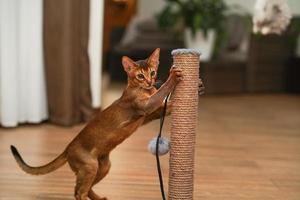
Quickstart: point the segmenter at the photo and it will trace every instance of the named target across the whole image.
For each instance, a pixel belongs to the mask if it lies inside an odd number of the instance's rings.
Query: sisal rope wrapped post
[[[176,67],[180,67],[183,71],[183,80],[177,85],[173,94],[172,95],[172,111],[171,116],[172,120],[171,125],[171,139],[170,162],[169,183],[168,200],[193,200],[194,172],[194,161],[195,147],[196,131],[198,107],[198,92],[199,70],[200,54],[198,51],[189,49],[178,49],[172,51],[173,63]]]

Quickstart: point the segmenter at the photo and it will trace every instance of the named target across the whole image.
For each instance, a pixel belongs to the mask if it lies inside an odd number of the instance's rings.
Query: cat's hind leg
[[[97,163],[90,163],[86,164],[86,163],[77,171],[76,176],[77,176],[75,190],[75,199],[78,200],[87,200],[88,194],[92,186],[92,185],[97,173],[97,169],[98,167]]]
[[[94,180],[93,185],[97,184],[99,182],[107,175],[109,171],[111,166],[111,161],[110,163],[109,157],[110,156],[106,155],[101,157],[98,159],[98,165],[99,163],[97,174]],[[88,197],[92,200],[107,200],[107,198],[103,197],[102,198],[95,193],[91,188],[88,194]]]
[[[75,198],[77,200],[87,200],[88,196],[88,193],[92,186],[98,170],[98,160],[95,158],[88,152],[81,148],[77,148],[79,147],[74,145],[70,147],[69,148],[69,154],[68,161],[71,168],[74,172],[76,175]]]

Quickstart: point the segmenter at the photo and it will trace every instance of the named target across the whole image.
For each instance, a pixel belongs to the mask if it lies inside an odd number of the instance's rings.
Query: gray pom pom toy
[[[164,137],[162,137],[159,139],[159,143],[158,154],[160,156],[164,155],[168,153],[170,148],[170,143],[168,139]],[[156,147],[157,137],[154,138],[149,142],[148,147],[149,152],[153,154],[154,155],[156,155]]]

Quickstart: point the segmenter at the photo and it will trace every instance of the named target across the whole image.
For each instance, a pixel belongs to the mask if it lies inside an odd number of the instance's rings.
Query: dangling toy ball
[[[160,156],[164,155],[168,153],[170,148],[170,143],[168,139],[164,137],[161,137],[159,140],[158,155]],[[153,154],[154,155],[156,155],[156,149],[157,137],[154,138],[149,142],[148,147],[149,152]]]

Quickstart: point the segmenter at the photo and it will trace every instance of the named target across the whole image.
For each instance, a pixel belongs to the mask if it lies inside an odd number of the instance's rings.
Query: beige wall
[[[151,17],[156,14],[156,13],[160,11],[160,9],[164,6],[165,2],[164,0],[138,0],[137,14],[141,17],[145,17],[146,18]]]
[[[144,17],[150,17],[152,16],[160,10],[163,6],[165,2],[164,0],[139,0],[138,7],[138,12],[139,16]],[[241,6],[251,12],[253,11],[255,0],[225,0],[229,5],[232,4],[237,4]],[[300,0],[288,0],[288,2],[291,8],[292,12],[296,15],[300,15]]]

